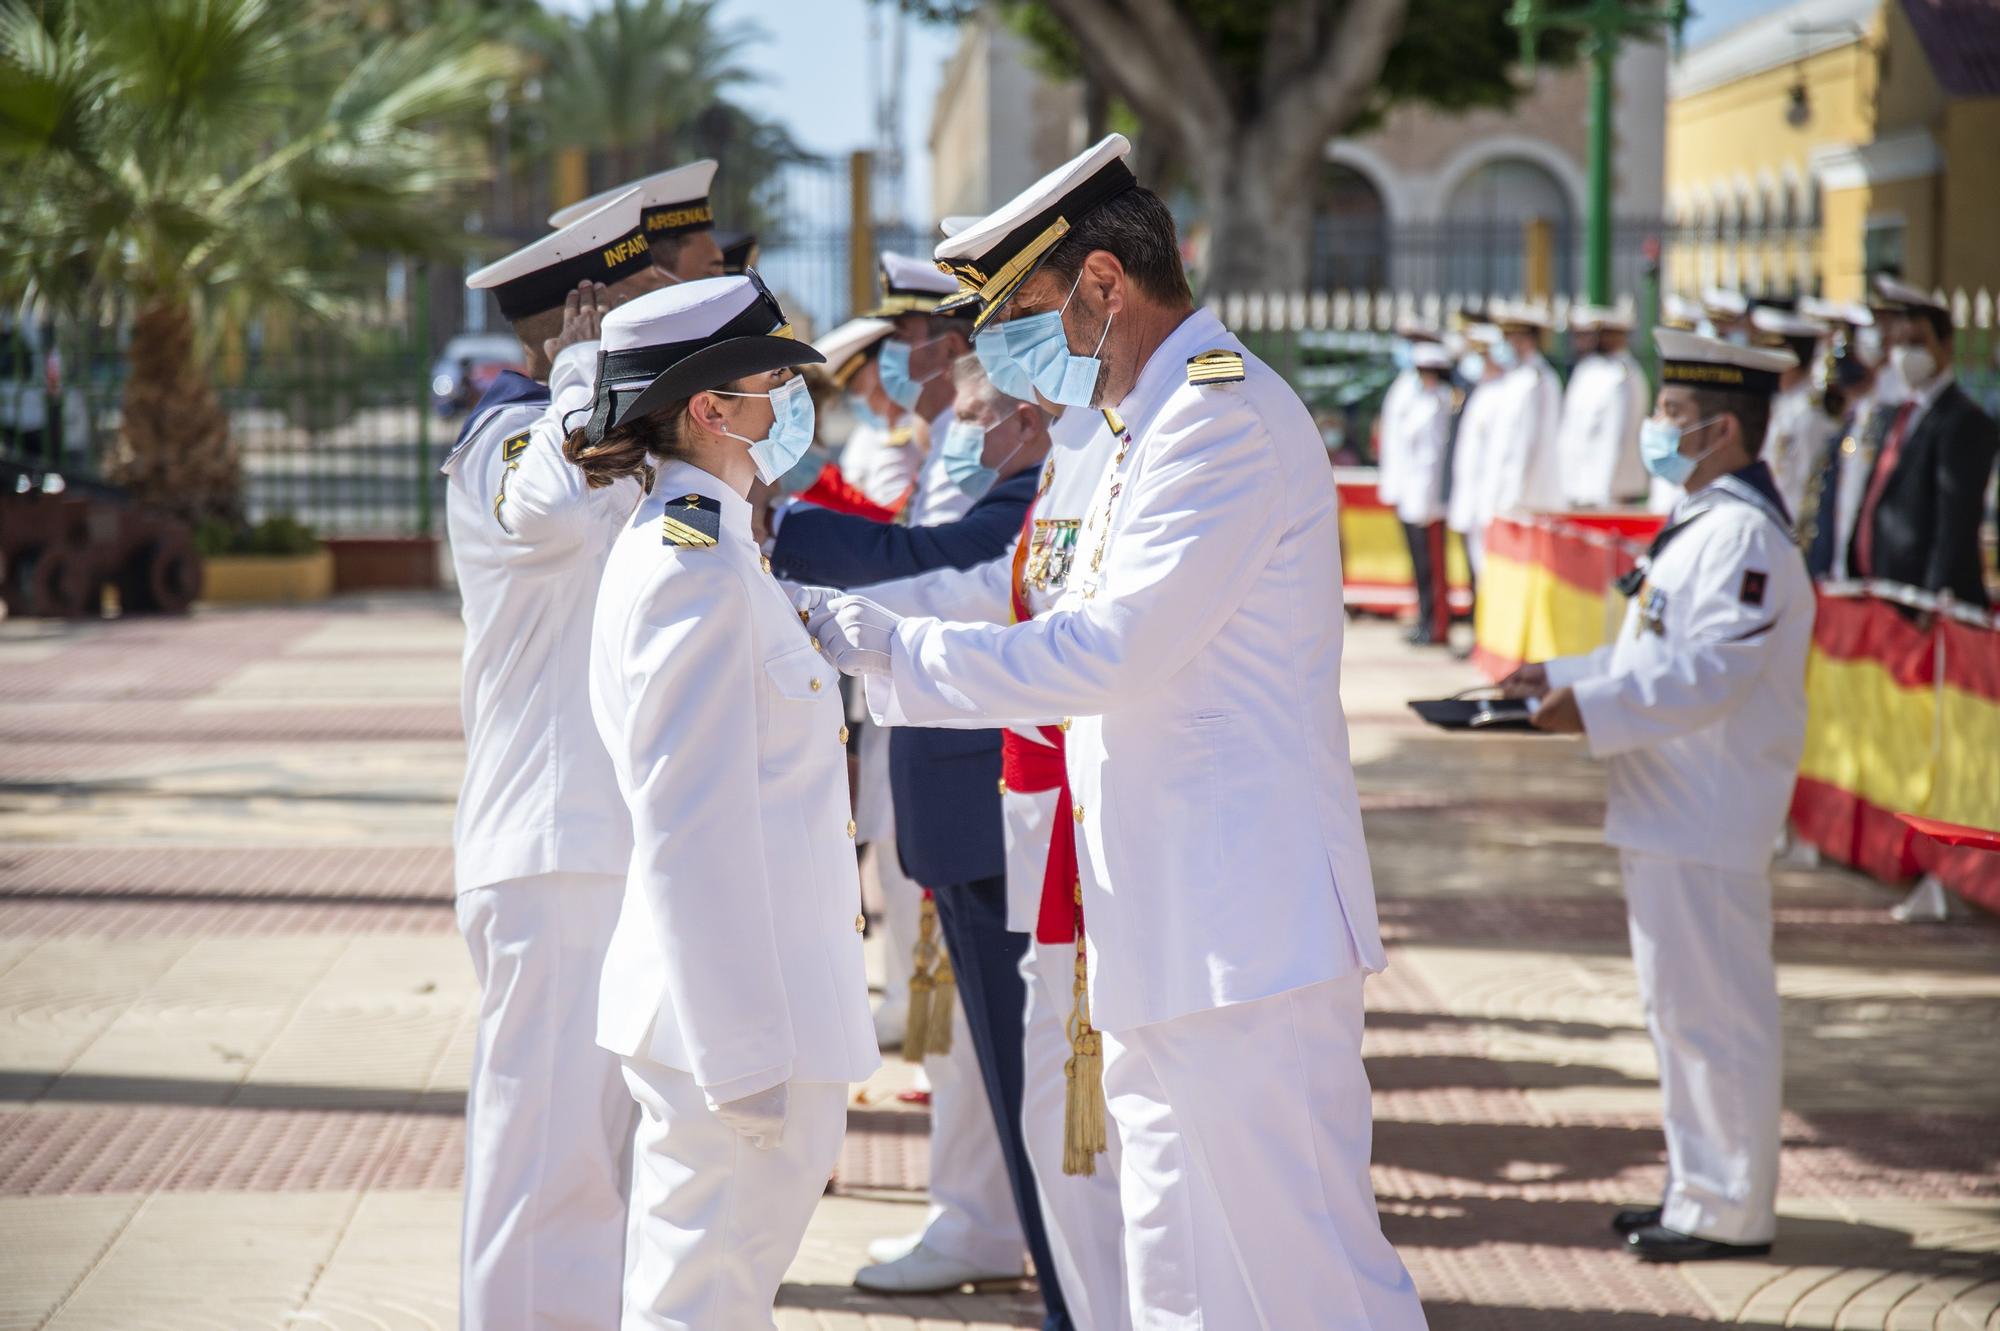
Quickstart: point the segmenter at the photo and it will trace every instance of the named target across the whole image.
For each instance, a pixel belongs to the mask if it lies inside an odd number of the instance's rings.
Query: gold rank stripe
[[[1242,381],[1245,376],[1244,362],[1240,354],[1220,350],[1203,352],[1187,361],[1187,379],[1190,384],[1199,385]]]
[[[527,431],[503,441],[502,454],[503,461],[512,462],[527,450],[531,435]]]
[[[670,514],[663,514],[663,537],[677,546],[692,548],[705,548],[718,546],[717,540],[703,532],[676,519]]]

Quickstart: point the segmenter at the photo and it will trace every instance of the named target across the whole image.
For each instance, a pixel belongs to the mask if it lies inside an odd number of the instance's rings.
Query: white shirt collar
[[[1131,391],[1112,408],[1126,423],[1135,436],[1144,432],[1144,424],[1175,391],[1186,383],[1186,362],[1191,356],[1233,340],[1214,313],[1206,309],[1194,309],[1158,346],[1142,368]]]

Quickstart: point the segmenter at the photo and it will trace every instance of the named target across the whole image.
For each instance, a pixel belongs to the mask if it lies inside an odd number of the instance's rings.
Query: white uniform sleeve
[[[908,619],[899,624],[892,645],[893,690],[869,689],[870,704],[886,724],[937,724],[974,716],[1002,722],[1033,722],[1056,716],[1096,715],[1143,694],[1186,664],[1229,619],[1279,541],[1290,495],[1269,430],[1242,391],[1210,388],[1170,405],[1147,439],[1145,464],[1126,485],[1097,595],[1087,598],[1073,591],[1049,614],[1009,627]]]
[[[581,542],[597,523],[622,518],[624,507],[612,497],[622,486],[593,491],[585,483],[584,473],[563,456],[564,416],[580,409],[587,413],[593,395],[598,342],[576,343],[560,352],[550,372],[551,404],[532,427],[528,445],[506,472],[495,509],[501,530],[515,542],[544,551]]]
[[[856,589],[857,593],[901,617],[927,617],[948,621],[1004,624],[1010,622],[1012,609],[1011,593],[1014,550],[1012,546],[1004,555],[967,569],[944,568]]]
[[[693,1076],[715,1102],[726,1102],[789,1080],[796,1049],[776,942],[771,891],[764,859],[759,773],[758,682],[763,663],[755,658],[747,588],[716,554],[693,553],[682,559],[714,561],[705,567],[668,568],[636,607],[628,631],[629,712],[624,729],[634,805],[634,877],[642,883],[665,972],[664,980]]]
[[[1605,644],[1588,653],[1550,659],[1544,664],[1550,688],[1570,687],[1584,680],[1601,676],[1608,671],[1615,648],[1614,644]]]
[[[1669,637],[1642,631],[1631,667],[1580,681],[1574,688],[1593,756],[1607,757],[1697,731],[1727,715],[1744,701],[1764,668],[1781,610],[1775,601],[1783,584],[1774,574],[1781,560],[1799,557],[1775,525],[1759,519],[1703,551],[1689,580],[1676,593],[1691,600],[1686,625]]]

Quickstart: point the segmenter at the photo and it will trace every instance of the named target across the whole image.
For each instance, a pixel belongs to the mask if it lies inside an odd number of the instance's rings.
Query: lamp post
[[[1587,214],[1587,289],[1590,302],[1604,306],[1611,301],[1611,155],[1613,66],[1621,41],[1627,37],[1650,37],[1663,27],[1672,27],[1677,48],[1689,11],[1688,0],[1666,0],[1658,5],[1642,0],[1579,0],[1568,8],[1556,8],[1547,0],[1515,0],[1506,20],[1520,32],[1522,64],[1531,75],[1535,69],[1537,40],[1543,32],[1559,29],[1582,33],[1585,52],[1591,63],[1590,151]]]

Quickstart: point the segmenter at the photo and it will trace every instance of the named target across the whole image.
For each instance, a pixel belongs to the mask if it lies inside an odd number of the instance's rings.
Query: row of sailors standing
[[[1739,292],[1710,287],[1699,302],[1667,296],[1663,322],[1735,344],[1788,351],[1794,363],[1780,374],[1762,455],[1816,577],[1881,576],[1983,605],[1977,534],[1990,467],[1990,421],[1952,381],[1949,316],[1940,300],[1906,283],[1882,276],[1868,302],[1837,302],[1806,296],[1791,309],[1755,303]],[[1643,501],[1656,512],[1670,512],[1682,496],[1679,487],[1645,473],[1639,450],[1639,429],[1653,396],[1644,370],[1629,348],[1630,322],[1618,311],[1578,304],[1567,318],[1572,362],[1567,386],[1559,386],[1540,348],[1551,321],[1536,304],[1494,303],[1481,321],[1449,335],[1413,322],[1398,326],[1398,358],[1406,362],[1385,396],[1380,418],[1378,494],[1404,525],[1419,592],[1413,643],[1443,642],[1446,623],[1441,553],[1446,528],[1462,536],[1475,581],[1484,564],[1484,532],[1493,518],[1509,513],[1599,509]],[[1946,405],[1927,433],[1915,408],[1895,430],[1900,406],[1933,400]],[[1876,557],[1875,533],[1888,497],[1886,559]],[[1902,435],[1914,440],[1924,459],[1904,465]],[[1913,363],[1923,371],[1914,384],[1901,367]],[[1940,432],[1955,436],[1952,444],[1931,444]]]

